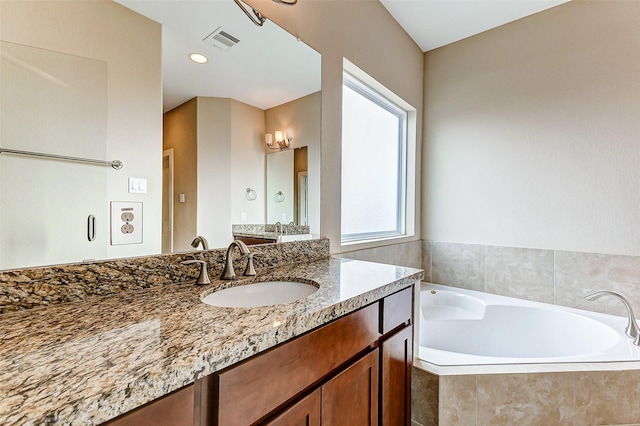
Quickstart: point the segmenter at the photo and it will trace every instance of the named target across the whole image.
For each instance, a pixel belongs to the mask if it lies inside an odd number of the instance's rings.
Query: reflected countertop
[[[253,232],[245,231],[243,232],[234,232],[232,236],[237,237],[258,238],[262,239],[277,240],[278,234],[275,232],[257,231]]]
[[[331,257],[313,262],[258,271],[258,278],[236,280],[233,285],[268,279],[309,279],[319,284],[319,290],[305,299],[281,305],[251,308],[220,308],[204,304],[199,298],[217,289],[229,286],[232,282],[217,280],[208,286],[196,287],[192,282],[123,293],[119,295],[1,315],[0,325],[0,424],[96,424],[115,417],[215,372],[371,303],[412,284],[423,277],[423,272],[418,269]]]

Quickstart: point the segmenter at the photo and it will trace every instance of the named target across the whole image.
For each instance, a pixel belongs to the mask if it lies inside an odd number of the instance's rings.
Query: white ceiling
[[[319,91],[321,87],[321,55],[270,21],[266,21],[263,27],[255,26],[232,0],[191,1],[187,0],[115,0],[119,3],[163,25],[162,62],[164,111],[168,111],[196,96],[231,98],[262,109],[267,109]],[[221,26],[228,33],[241,41],[226,52],[202,40]],[[196,64],[187,57],[193,52],[203,53],[210,60],[205,64]]]
[[[267,109],[313,93],[320,90],[320,55],[269,20],[261,27],[254,25],[232,0],[115,0],[119,3],[163,25],[162,67],[164,112],[169,110],[196,96],[229,97],[262,109]],[[384,6],[423,50],[427,51],[465,38],[563,3],[569,0],[380,0]],[[221,26],[227,32],[239,39],[239,43],[227,52],[202,41],[205,37]],[[210,59],[206,64],[196,64],[187,58],[192,51],[204,54]]]
[[[569,1],[570,0],[380,0],[383,5],[424,52],[428,51],[463,39]]]

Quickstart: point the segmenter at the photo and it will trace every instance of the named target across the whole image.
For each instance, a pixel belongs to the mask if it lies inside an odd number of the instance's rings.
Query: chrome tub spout
[[[621,295],[617,293],[609,291],[599,291],[586,296],[585,297],[586,300],[593,301],[605,296],[611,296],[616,298],[620,300],[625,306],[627,310],[628,318],[628,323],[625,329],[625,334],[630,338],[634,340],[634,345],[640,346],[640,330],[637,324],[635,316],[631,306],[627,300]]]

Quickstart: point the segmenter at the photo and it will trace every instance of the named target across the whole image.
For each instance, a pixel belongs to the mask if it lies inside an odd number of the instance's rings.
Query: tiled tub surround
[[[422,241],[407,242],[378,247],[367,249],[362,249],[350,252],[342,253],[337,255],[338,257],[347,258],[397,265],[419,268],[422,268],[421,263],[421,259]]]
[[[530,308],[569,310],[574,314],[590,316],[597,320],[613,321],[608,325],[621,332],[615,347],[601,346],[609,337],[583,342],[584,355],[572,355],[573,346],[564,348],[566,358],[541,358],[525,359],[527,352],[518,351],[517,338],[508,341],[509,346],[503,346],[494,340],[506,335],[507,331],[477,330],[476,337],[488,332],[483,341],[492,340],[492,344],[483,349],[471,344],[466,352],[487,354],[492,352],[499,356],[501,352],[516,353],[518,358],[510,359],[477,357],[454,353],[444,354],[434,350],[431,359],[429,351],[419,347],[420,358],[414,360],[412,387],[412,418],[415,425],[429,426],[490,425],[494,426],[529,425],[581,425],[621,425],[640,424],[640,411],[636,400],[640,392],[640,362],[594,362],[603,359],[638,359],[638,350],[622,332],[626,324],[625,319],[585,311],[581,312],[562,307],[555,307],[517,299],[506,300],[502,297],[448,287],[421,284],[423,291],[435,291],[445,297],[447,304],[455,303],[451,297],[458,294],[462,297],[469,295],[487,303],[487,309],[494,304],[511,307],[510,303]],[[433,323],[420,320],[418,345],[423,346],[422,335],[429,330],[429,326],[446,327],[447,319],[438,320],[438,311],[431,311]],[[561,348],[562,344],[542,344],[539,356],[545,357]],[[524,332],[523,348],[536,339],[536,330],[520,327]],[[585,324],[588,328],[576,333],[595,338],[600,326]],[[466,309],[470,314],[479,313],[461,299],[459,318],[463,317]],[[555,332],[550,330],[537,337],[545,340],[547,335],[553,336]],[[518,320],[500,319],[501,324],[515,324]],[[445,363],[460,364],[445,366],[432,364],[423,360]],[[562,323],[546,325],[554,330],[563,327]],[[520,360],[530,362],[548,362],[545,364],[523,364]],[[451,340],[460,335],[451,332]],[[454,321],[450,324],[456,327],[460,321]],[[569,360],[583,360],[568,364]],[[483,323],[478,320],[473,326]],[[445,346],[449,346],[449,341],[444,341]]]
[[[315,281],[320,289],[305,299],[281,305],[255,308],[218,308],[201,303],[200,296],[219,287],[229,285],[228,281],[214,280],[210,286],[198,287],[193,284],[194,276],[188,283],[159,285],[136,291],[111,292],[109,297],[94,298],[29,310],[3,313],[0,327],[0,424],[96,424],[117,416],[212,373],[344,315],[415,283],[423,278],[422,270],[337,258],[326,257],[314,261],[258,270],[258,280],[270,277],[277,279],[296,278]],[[235,284],[244,284],[254,279],[239,279]]]
[[[414,426],[482,426],[486,425],[497,426],[546,426],[635,425],[640,424],[640,406],[636,403],[640,390],[640,370],[622,371],[583,371],[507,374],[436,375],[414,367],[412,383],[412,418]]]
[[[603,298],[593,302],[585,300],[584,296],[599,290],[615,291],[627,297],[636,310],[640,310],[640,289],[640,256],[614,255],[539,249],[504,247],[483,245],[422,241],[422,266],[425,271],[426,280],[433,283],[459,287],[506,296],[623,316],[627,314],[624,306],[615,298]]]
[[[417,359],[414,364],[412,387],[412,419],[414,425],[554,425],[621,425],[640,424],[640,409],[636,399],[640,393],[640,363],[632,362],[467,366],[440,367]],[[519,298],[623,316],[627,313],[618,300],[604,298],[594,302],[585,301],[583,296],[598,290],[616,291],[626,296],[639,309],[636,301],[640,299],[640,257],[563,251],[422,241],[422,255],[426,281]]]
[[[222,274],[226,249],[212,249],[212,250],[101,261],[25,269],[0,271],[0,314],[8,312],[90,299],[96,297],[114,295],[124,291],[139,290],[154,287],[163,287],[173,283],[179,283],[196,279],[199,273],[199,265],[182,265],[182,261],[196,259],[208,261],[208,273],[212,279]],[[251,251],[255,253],[254,264],[257,269],[311,261],[329,257],[329,239],[263,245],[251,247]],[[237,271],[244,271],[245,262],[236,249],[234,255],[234,266]]]

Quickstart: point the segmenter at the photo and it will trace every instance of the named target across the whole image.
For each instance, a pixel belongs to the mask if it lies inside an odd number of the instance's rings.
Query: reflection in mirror
[[[102,167],[0,155],[2,202],[0,257],[23,253],[6,264],[0,263],[2,269],[159,253],[163,252],[193,250],[190,243],[196,235],[206,236],[212,248],[226,246],[232,240],[232,223],[266,223],[266,158],[265,133],[293,129],[295,137],[291,149],[308,147],[308,223],[319,232],[320,111],[320,55],[268,20],[262,28],[253,25],[231,0],[209,1],[161,1],[73,2],[53,1],[45,2],[0,2],[2,20],[1,39],[47,48],[38,64],[23,60],[8,65],[3,55],[1,101],[3,105],[1,147],[12,128],[26,133],[36,126],[41,134],[52,136],[46,142],[52,152],[107,160],[122,159],[126,167],[120,171]],[[111,201],[143,201],[144,237],[143,244],[112,246],[109,238]],[[197,127],[187,128],[197,142],[187,151],[166,145],[173,133],[165,131],[163,148],[160,138],[160,117],[151,116],[162,92],[165,125],[176,108],[193,108],[199,118]],[[77,95],[81,102],[71,101],[78,112],[43,103],[18,117],[3,112],[20,73],[30,82],[29,98],[53,98],[51,87]],[[204,39],[222,29],[241,41],[226,51]],[[51,166],[58,178],[66,177],[70,181],[57,184],[27,174],[34,162],[41,163],[37,174]],[[88,73],[102,85],[87,88],[82,75],[84,57],[92,57],[99,69]],[[87,239],[87,218],[95,209],[97,236],[90,249],[74,239]],[[202,117],[197,107],[208,99],[228,100],[227,106]],[[16,179],[31,192],[38,207],[19,210],[25,194],[20,195]],[[133,194],[127,186],[129,177],[148,179],[147,193]],[[199,136],[224,121],[225,136],[207,136],[217,144],[200,143]],[[192,52],[201,52],[210,58],[208,64],[194,64],[187,57]],[[76,135],[90,128],[96,137],[77,144]],[[312,120],[298,118],[295,109],[302,104],[304,113],[316,114]],[[67,19],[56,19],[61,15],[83,21],[85,26],[66,25]],[[64,66],[55,55],[81,62],[77,65]],[[68,218],[74,214],[81,215],[73,220],[81,228],[71,230]],[[245,188],[254,188],[257,197],[248,201]],[[23,222],[14,222],[11,217],[19,216],[30,223],[27,233]],[[54,67],[65,66],[67,75],[61,79]],[[106,158],[109,152],[125,153],[126,158]],[[162,40],[162,71],[158,65],[160,40]],[[121,43],[124,39],[135,38],[135,43]],[[46,248],[41,255],[35,255],[38,248]],[[19,73],[4,71],[13,66]],[[49,90],[40,84],[48,80]],[[162,197],[169,201],[163,208]],[[39,139],[28,135],[30,142]],[[94,38],[97,27],[102,31]]]
[[[80,157],[92,159],[106,159],[107,99],[107,66],[106,62],[0,41],[0,148],[63,156]],[[91,227],[91,217],[106,218],[106,175],[117,171],[104,166],[31,156],[19,156],[3,152],[0,157],[0,269],[7,269],[106,257],[107,227]],[[37,126],[33,123],[46,123]]]
[[[267,223],[281,222],[286,224],[292,222],[298,225],[308,225],[307,207],[308,203],[308,181],[307,146],[293,150],[285,150],[267,154]]]
[[[191,250],[190,243],[196,235],[203,235],[213,247],[226,247],[236,236],[231,225],[263,225],[277,222],[309,225],[312,233],[319,234],[320,136],[321,119],[320,54],[269,21],[259,29],[237,12],[234,2],[201,2],[198,7],[216,7],[216,13],[209,13],[205,28],[224,26],[224,31],[241,41],[225,50],[201,43],[196,46],[209,58],[206,80],[190,92],[198,95],[178,103],[174,96],[165,96],[165,105],[172,106],[164,115],[163,150],[173,150],[173,174],[167,173],[172,181],[162,183],[165,190],[173,187],[174,191],[163,198],[163,230],[163,252]],[[232,70],[235,83],[244,82],[236,91],[231,84],[218,84],[225,78],[218,73]],[[275,143],[279,132],[291,138],[288,148]],[[247,197],[247,187],[252,189],[252,197]],[[280,176],[280,181],[274,182],[274,176]]]
[[[267,154],[267,189],[266,193],[267,209],[267,223],[273,223],[279,222],[286,223],[294,219],[294,150],[286,150],[279,152]]]

